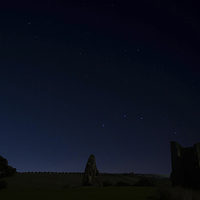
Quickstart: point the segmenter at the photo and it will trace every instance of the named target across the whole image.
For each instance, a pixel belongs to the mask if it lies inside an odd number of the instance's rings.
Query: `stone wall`
[[[192,147],[183,148],[181,145],[174,141],[170,141],[171,149],[171,154],[172,172],[170,176],[171,182],[172,182],[172,186],[180,186],[186,188],[190,188],[200,190],[200,143],[196,144]]]

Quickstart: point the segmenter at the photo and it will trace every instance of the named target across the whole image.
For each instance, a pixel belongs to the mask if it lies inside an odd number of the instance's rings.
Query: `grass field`
[[[46,200],[44,199],[53,200],[107,200],[135,200],[146,200],[150,198],[148,197],[155,195],[155,188],[145,187],[110,187],[88,188],[83,188],[61,189],[53,189],[43,188],[23,187],[15,185],[10,186],[7,190],[0,191],[0,198],[2,199],[11,200],[15,199],[16,200]]]
[[[45,199],[52,200],[87,200],[125,200],[143,200],[151,199],[155,196],[156,192],[156,187],[136,187],[132,186],[116,187],[80,187],[81,185],[83,174],[46,174],[42,173],[40,174],[16,174],[15,176],[11,177],[5,179],[9,184],[7,189],[0,191],[0,199],[11,200],[15,199],[16,200],[47,200]],[[110,175],[102,177],[102,178],[113,182],[122,180],[126,180],[130,182],[137,179],[131,179],[131,177],[115,176],[108,176]]]

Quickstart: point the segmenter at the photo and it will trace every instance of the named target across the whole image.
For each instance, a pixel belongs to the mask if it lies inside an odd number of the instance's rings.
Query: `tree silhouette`
[[[0,157],[0,178],[3,178],[15,175],[16,171],[16,168],[14,168],[8,165],[8,163],[7,159],[6,159],[1,156]],[[7,187],[7,182],[3,180],[1,180],[0,183],[0,189],[3,189]]]

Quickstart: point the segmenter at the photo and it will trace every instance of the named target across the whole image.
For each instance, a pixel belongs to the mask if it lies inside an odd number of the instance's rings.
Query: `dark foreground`
[[[132,185],[138,182],[139,178],[134,175],[126,174],[102,174],[101,177],[102,182],[106,183],[104,187],[81,187],[83,175],[82,173],[52,173],[54,174],[46,173],[17,173],[14,177],[4,178],[8,183],[8,188],[0,191],[0,198],[8,200],[11,199],[29,200],[33,199],[42,200],[46,199],[51,200],[56,199],[66,199],[70,200],[74,199],[79,200],[79,199],[83,200],[85,199],[89,200],[116,199],[125,199],[129,200],[130,199],[145,200],[151,198],[152,200],[156,193],[156,187],[135,187],[130,185]],[[126,184],[131,186],[115,186],[118,183],[122,183]]]
[[[83,177],[82,173],[18,173],[13,177],[4,178],[8,184],[8,188],[4,190],[0,190],[0,198],[2,199],[11,200],[15,199],[16,200],[33,200],[31,199],[44,200],[46,199],[51,200],[67,200],[91,200],[113,200],[122,200],[120,199],[129,200],[145,200],[149,199],[154,200],[179,200],[183,199],[188,200],[200,200],[200,193],[190,190],[185,190],[181,188],[171,188],[169,179],[163,178],[159,178],[155,176],[149,175],[121,174],[101,174],[100,178],[104,184],[104,187],[82,187],[81,185]]]

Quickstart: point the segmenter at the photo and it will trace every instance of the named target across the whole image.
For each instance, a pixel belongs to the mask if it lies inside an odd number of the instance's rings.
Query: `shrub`
[[[107,180],[103,182],[103,185],[104,187],[109,186],[113,186],[114,184],[108,180]]]
[[[152,179],[143,178],[141,179],[136,183],[135,182],[134,186],[138,186],[151,187],[155,187],[156,183],[156,181]]]
[[[3,180],[4,181],[0,181],[0,190],[8,188],[7,187],[7,182]]]
[[[63,186],[62,189],[66,189],[71,188],[71,185],[69,184],[67,184]]]
[[[116,183],[116,186],[130,186],[132,184],[120,181]]]
[[[8,165],[8,163],[7,159],[6,159],[1,156],[0,157],[0,178],[9,177],[13,176],[17,173],[16,168],[14,168]],[[4,181],[0,181],[0,189],[3,189],[7,188],[7,184],[6,181],[2,180]]]

